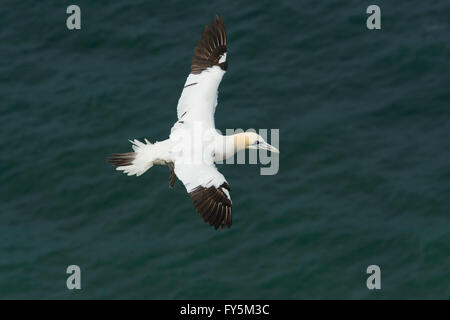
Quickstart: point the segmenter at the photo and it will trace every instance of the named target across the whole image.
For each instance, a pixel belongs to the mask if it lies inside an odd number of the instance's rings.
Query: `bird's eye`
[[[257,140],[255,144],[258,145],[260,142]]]

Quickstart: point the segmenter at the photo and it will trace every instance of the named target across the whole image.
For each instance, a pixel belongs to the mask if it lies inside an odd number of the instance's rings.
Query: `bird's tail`
[[[153,166],[153,160],[155,159],[153,147],[153,144],[146,139],[144,144],[136,139],[131,141],[134,152],[122,153],[115,154],[107,160],[117,167],[116,170],[122,171],[130,176],[133,175],[140,176]]]

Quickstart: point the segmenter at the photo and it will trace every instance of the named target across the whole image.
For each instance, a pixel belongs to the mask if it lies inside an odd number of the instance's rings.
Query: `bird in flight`
[[[192,60],[191,69],[178,102],[177,111],[178,120],[172,127],[169,138],[163,141],[151,143],[146,139],[142,142],[135,139],[131,141],[133,152],[115,154],[108,160],[120,170],[129,175],[140,176],[154,165],[164,165],[170,168],[169,187],[173,187],[176,177],[183,183],[193,202],[195,208],[205,222],[217,229],[226,227],[230,228],[232,223],[232,203],[230,193],[230,188],[224,176],[217,170],[215,163],[219,162],[232,157],[241,150],[250,149],[264,149],[272,152],[279,153],[278,149],[264,141],[260,135],[252,132],[247,132],[230,135],[222,135],[215,130],[214,114],[217,103],[218,87],[227,69],[227,37],[223,17],[216,16],[204,30],[194,52]]]

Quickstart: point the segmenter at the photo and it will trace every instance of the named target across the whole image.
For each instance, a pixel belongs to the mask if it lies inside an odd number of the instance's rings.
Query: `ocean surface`
[[[230,1],[26,1],[2,0],[0,10],[0,299],[244,299],[450,299],[450,1],[444,1]],[[219,165],[230,185],[233,204],[233,224],[230,230],[215,231],[198,216],[182,184],[178,180],[173,191],[168,188],[168,168],[157,166],[138,178],[120,174],[105,160],[111,153],[131,151],[129,139],[166,140],[176,117],[176,105],[190,67],[191,56],[204,27],[218,13],[224,16],[228,34],[228,71],[221,83],[215,125],[223,131],[228,128],[280,129],[280,167],[277,175],[260,176],[261,165]],[[81,7],[81,30],[66,29],[66,7],[73,3]],[[366,8],[372,3],[381,7],[381,30],[366,29]],[[81,290],[67,290],[67,266],[78,265],[81,269]],[[381,290],[368,290],[366,268],[377,264],[381,270]]]

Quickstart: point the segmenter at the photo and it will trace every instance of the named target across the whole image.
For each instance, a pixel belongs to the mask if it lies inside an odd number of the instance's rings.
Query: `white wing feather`
[[[207,128],[215,128],[214,117],[215,109],[217,105],[218,88],[225,72],[217,66],[213,66],[203,71],[199,74],[190,74],[187,78],[185,85],[178,103],[177,111],[178,119],[184,121],[200,121]]]

